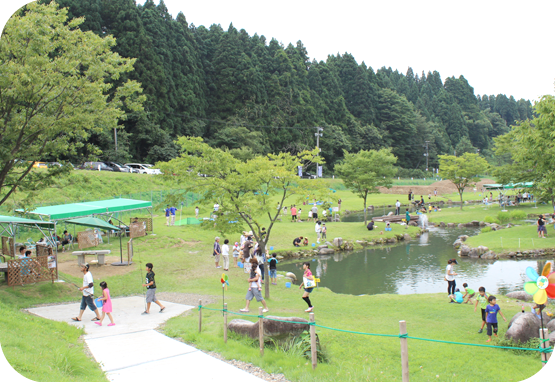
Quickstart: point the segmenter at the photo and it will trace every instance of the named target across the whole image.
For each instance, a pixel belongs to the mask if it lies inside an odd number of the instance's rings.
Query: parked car
[[[72,163],[68,162],[66,162],[63,164],[59,162],[46,162],[47,167],[60,167],[65,166],[63,165],[69,166],[73,169],[75,169],[75,167]]]
[[[47,168],[47,164],[44,162],[39,162],[35,161],[33,164],[33,168]]]
[[[107,166],[104,162],[85,162],[84,164],[79,167],[79,169],[85,170],[106,171],[114,171],[111,167]]]
[[[308,172],[303,172],[301,178],[304,179],[316,179],[317,177],[317,176]]]
[[[150,167],[143,164],[135,163],[126,163],[125,166],[127,166],[134,170],[134,172],[140,173],[143,174],[161,174],[161,171],[158,169],[154,169]]]
[[[128,166],[124,166],[114,162],[104,162],[104,164],[111,168],[115,172],[123,172],[130,173],[131,171],[131,170]]]

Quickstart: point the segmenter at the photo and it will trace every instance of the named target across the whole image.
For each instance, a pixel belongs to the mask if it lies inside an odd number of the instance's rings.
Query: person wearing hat
[[[93,298],[94,290],[93,281],[93,277],[89,270],[89,264],[83,263],[81,269],[84,275],[83,280],[83,286],[78,290],[82,291],[82,298],[80,308],[80,314],[76,317],[72,318],[73,321],[80,321],[87,306],[96,314],[96,317],[91,320],[94,321],[100,321],[100,315],[97,307],[94,302]]]
[[[448,295],[454,295],[455,293],[456,282],[455,281],[455,277],[458,273],[454,272],[454,268],[453,264],[457,264],[458,266],[458,263],[456,259],[450,259],[446,268],[446,274],[445,279],[448,283]]]

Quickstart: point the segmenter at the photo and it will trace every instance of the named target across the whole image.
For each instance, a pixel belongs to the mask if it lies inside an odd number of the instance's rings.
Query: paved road
[[[95,315],[89,309],[85,312],[82,322],[75,322],[70,319],[76,316],[79,310],[79,303],[57,305],[28,309],[30,313],[49,319],[66,322],[79,327],[83,327],[86,333],[84,338],[90,350],[109,380],[114,382],[163,381],[201,380],[206,381],[230,381],[253,382],[262,380],[225,362],[212,357],[191,346],[170,338],[154,330],[165,321],[197,307],[161,301],[166,308],[161,314],[157,305],[152,304],[150,315],[140,315],[144,310],[144,299],[139,296],[113,299],[114,318],[116,325],[111,327],[105,326],[110,322],[107,316],[102,327],[90,321]]]

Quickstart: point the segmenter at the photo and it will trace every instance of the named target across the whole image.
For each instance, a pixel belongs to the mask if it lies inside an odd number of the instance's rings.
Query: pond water
[[[368,209],[367,216],[367,221],[374,217],[381,217],[388,214],[390,212],[395,212],[395,207],[377,206],[373,209]],[[356,212],[346,215],[342,216],[341,221],[346,222],[364,222],[364,212]],[[416,206],[409,206],[409,212],[413,215],[416,211]],[[453,205],[443,205],[440,209],[446,209],[453,208]],[[407,206],[401,206],[401,214],[404,216]],[[460,206],[454,206],[458,208]]]
[[[334,292],[354,295],[387,293],[402,294],[431,293],[447,293],[447,283],[444,279],[445,269],[450,258],[456,258],[459,263],[455,268],[457,285],[467,282],[471,288],[476,290],[483,285],[489,293],[507,293],[521,290],[524,282],[529,281],[525,273],[526,267],[530,266],[540,272],[546,261],[553,261],[553,258],[543,258],[539,260],[488,260],[459,258],[452,244],[461,234],[474,235],[480,231],[473,229],[450,229],[430,228],[430,232],[424,234],[418,239],[393,246],[373,246],[362,250],[349,252],[338,252],[333,255],[324,255],[292,262],[278,264],[278,270],[296,273],[297,279],[302,279],[302,261],[310,261],[312,272],[321,279],[320,286],[329,288]]]

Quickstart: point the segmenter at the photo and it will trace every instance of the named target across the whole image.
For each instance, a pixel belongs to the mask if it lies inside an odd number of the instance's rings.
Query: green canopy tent
[[[113,225],[101,219],[93,217],[85,217],[81,218],[66,220],[65,219],[65,223],[84,226],[88,227],[97,228],[105,230],[116,230],[120,232],[121,228]],[[131,264],[123,261],[123,257],[122,242],[121,235],[119,235],[120,239],[120,262],[116,263],[112,263],[111,265],[129,265]]]

